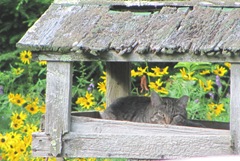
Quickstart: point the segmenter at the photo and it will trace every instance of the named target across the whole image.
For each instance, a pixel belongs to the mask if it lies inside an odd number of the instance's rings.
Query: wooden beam
[[[61,156],[62,148],[62,137],[65,133],[69,132],[70,128],[71,97],[72,75],[72,63],[66,62],[48,62],[47,67],[47,78],[46,101],[46,105],[45,128],[45,132],[48,136],[49,134],[50,144],[51,150],[50,150],[48,155],[57,156]]]
[[[205,135],[201,136],[197,134],[185,135],[144,135],[144,133],[135,135],[131,135],[131,130],[129,130],[129,133],[121,134],[114,133],[104,134],[96,134],[92,133],[86,134],[70,133],[64,137],[64,153],[67,156],[85,157],[116,158],[157,159],[170,159],[183,158],[187,157],[228,155],[232,154],[230,146],[230,135],[222,135],[219,133],[216,135]]]
[[[107,105],[111,104],[115,99],[121,97],[130,95],[131,88],[130,79],[131,78],[130,71],[130,63],[126,62],[109,62],[106,64],[107,82],[107,95],[106,99]]]
[[[231,81],[230,89],[231,87],[230,95],[231,93],[230,102],[230,108],[231,106],[230,113],[230,128],[232,139],[232,143],[233,149],[235,154],[240,154],[240,97],[239,93],[240,89],[240,77],[239,73],[240,69],[240,65],[239,63],[237,64],[232,64],[231,67]]]
[[[40,52],[39,54],[35,53],[39,60],[56,61],[97,61],[118,62],[182,62],[234,62],[240,62],[240,56],[236,55],[237,56],[223,55],[214,55],[210,56],[204,55],[197,55],[193,53],[171,54],[158,54],[150,53],[144,54],[132,53],[123,55],[119,55],[119,54],[113,51],[109,52],[107,52],[103,54],[96,56],[89,54],[78,54],[73,52],[64,54],[60,54],[57,52]]]
[[[205,156],[232,155],[230,130],[220,130],[204,128],[194,128],[181,126],[165,125],[140,123],[121,121],[97,119],[82,117],[72,117],[71,131],[63,137],[63,156],[68,157],[80,157],[121,158],[144,159],[169,159],[189,157]],[[39,156],[45,156],[50,148],[50,142],[45,134],[39,133],[35,133],[32,146],[35,151],[33,152]]]
[[[167,1],[169,0],[163,1],[150,1],[144,0],[146,1],[140,0],[132,0],[134,1],[128,0],[67,0],[69,1],[63,0],[54,0],[54,3],[59,4],[79,4],[98,5],[125,5],[129,7],[132,6],[153,6],[157,7],[160,6],[164,6],[179,7],[199,5],[199,6],[218,7],[224,6],[227,7],[240,7],[240,3],[238,2],[234,2],[237,0],[227,0],[223,1],[219,0],[196,0],[188,1],[190,0],[182,1]]]
[[[198,123],[203,125],[207,128],[216,129],[222,129],[229,130],[230,128],[229,122],[218,122],[214,121],[198,120],[190,120],[193,122]],[[72,120],[74,123],[78,121],[75,120],[78,120],[78,117],[84,117],[97,118],[101,118],[100,112],[96,111],[80,112],[79,112],[76,111],[71,113],[72,119]],[[79,123],[75,123],[78,124],[83,123],[81,122],[77,122]],[[73,131],[75,130],[73,129],[77,129],[77,127],[72,129],[74,130]],[[72,128],[74,125],[73,123]]]

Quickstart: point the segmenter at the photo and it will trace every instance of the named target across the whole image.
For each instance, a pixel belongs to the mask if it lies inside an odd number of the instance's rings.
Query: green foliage
[[[48,7],[53,0],[30,0],[32,1],[26,0],[1,0],[0,3],[0,12],[1,10],[0,19],[0,70],[5,69],[9,67],[8,64],[13,61],[16,57],[17,53],[20,51],[16,50],[15,44],[17,43],[17,42],[23,35],[26,31],[41,15]]]
[[[173,67],[176,68],[186,68],[187,72],[194,72],[200,70],[207,70],[211,68],[211,63],[203,62],[194,63],[184,62],[180,62],[178,63]]]
[[[152,90],[158,91],[162,96],[174,97],[178,98],[184,95],[191,97],[187,108],[189,118],[192,119],[211,120],[218,121],[222,121],[229,122],[229,84],[230,86],[229,78],[229,74],[230,64],[228,63],[221,64],[203,63],[198,63],[180,62],[173,66],[175,70],[171,70],[171,66],[168,68],[168,66],[163,67],[156,71],[157,67],[149,69],[147,64],[145,68],[137,67],[137,70],[132,70],[132,76],[137,77],[133,80],[137,83],[136,78],[141,77],[144,75],[148,76],[148,86]],[[140,91],[140,89],[134,89],[134,91]],[[169,69],[171,72],[169,72],[164,69]],[[150,91],[146,91],[148,96],[149,92]]]
[[[25,0],[1,0],[0,3],[0,76],[0,127],[1,131],[0,136],[1,141],[7,139],[8,143],[13,142],[19,143],[16,146],[12,144],[13,148],[9,151],[8,144],[5,145],[0,142],[0,158],[7,154],[8,160],[22,160],[22,156],[30,157],[28,152],[31,150],[30,145],[31,140],[28,131],[36,130],[40,122],[39,118],[44,109],[45,88],[46,84],[45,78],[46,76],[46,68],[35,62],[28,64],[22,62],[19,56],[20,50],[16,49],[15,45],[27,30],[40,16],[47,8],[53,0],[31,0],[33,1]],[[15,123],[13,116],[22,113],[28,117],[26,119],[18,120],[20,122]],[[13,132],[18,135],[22,135],[16,140],[9,139],[9,135]],[[15,158],[17,157],[10,154],[17,153],[17,152],[22,153],[21,158]],[[28,136],[28,142],[24,141],[25,136]],[[21,149],[21,151],[12,151],[15,149]],[[23,101],[21,105],[17,101]],[[33,108],[33,111],[29,110]]]

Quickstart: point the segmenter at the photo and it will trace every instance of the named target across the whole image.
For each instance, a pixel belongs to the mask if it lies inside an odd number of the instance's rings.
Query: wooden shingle
[[[42,51],[41,59],[52,60],[50,59],[77,61],[75,60],[88,61],[96,60],[109,61],[183,61],[194,61],[205,60],[219,62],[226,61],[235,62],[240,60],[240,48],[238,44],[240,43],[240,9],[237,4],[236,7],[210,6],[201,5],[201,3],[194,5],[172,5],[154,4],[138,6],[134,5],[129,6],[119,5],[80,5],[52,4],[46,12],[16,45],[20,48],[29,49],[33,51]],[[50,54],[55,54],[60,51],[61,55],[54,57]],[[47,54],[42,53],[47,52]]]

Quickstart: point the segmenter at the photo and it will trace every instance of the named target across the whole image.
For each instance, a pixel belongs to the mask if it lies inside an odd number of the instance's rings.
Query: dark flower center
[[[1,140],[2,144],[3,143],[6,141],[3,137]]]

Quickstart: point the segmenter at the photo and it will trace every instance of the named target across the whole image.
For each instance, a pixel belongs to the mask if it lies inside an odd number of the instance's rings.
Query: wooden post
[[[131,78],[130,71],[130,63],[126,62],[108,62],[106,67],[107,77],[107,100],[106,98],[107,105],[111,104],[115,99],[123,96],[127,96],[130,95],[131,87],[130,76]]]
[[[231,93],[230,102],[230,108],[231,106],[230,113],[230,128],[232,140],[233,152],[236,154],[240,154],[240,93],[240,77],[239,73],[240,69],[240,64],[232,64],[231,67],[231,76],[230,74],[231,79],[231,83],[230,88],[231,88],[230,95]]]
[[[71,98],[72,75],[72,63],[68,62],[48,62],[47,67],[47,78],[46,101],[46,109],[45,128],[45,132],[49,137],[51,144],[50,152],[49,156],[54,156],[61,157],[62,149],[62,137],[64,134],[69,132],[70,128]]]

